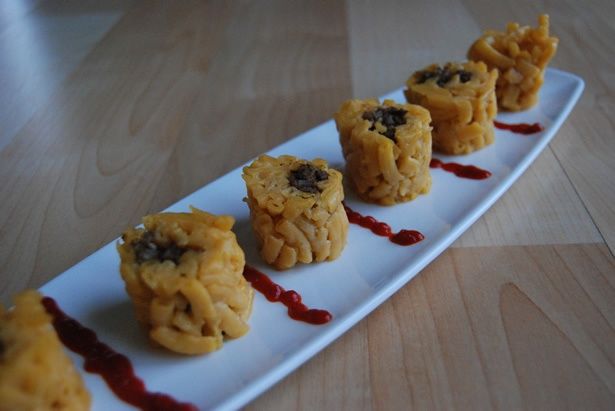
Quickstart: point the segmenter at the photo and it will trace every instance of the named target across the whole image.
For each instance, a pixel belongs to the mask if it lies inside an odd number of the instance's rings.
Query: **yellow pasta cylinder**
[[[381,105],[375,98],[366,100],[349,100],[343,103],[338,112],[334,115],[344,156],[346,161],[346,174],[356,192],[363,200],[384,205],[390,205],[411,200],[430,191],[431,185],[429,166],[432,151],[431,118],[427,110],[419,106],[411,104],[397,104],[390,100],[385,100]]]
[[[466,63],[448,63],[443,66],[434,64],[412,74],[406,83],[407,88],[404,92],[408,102],[420,105],[428,109],[431,114],[433,129],[432,134],[434,150],[448,154],[468,154],[494,142],[494,131],[493,120],[497,113],[497,106],[494,87],[498,75],[496,70],[489,71],[483,62],[468,62]]]
[[[91,398],[80,376],[64,351],[51,323],[51,319],[42,304],[40,294],[32,289],[19,294],[14,298],[15,306],[6,312],[0,305],[0,411],[23,411],[38,410],[81,411],[90,409]]]
[[[308,161],[285,155],[275,158],[263,154],[249,166],[244,168],[242,176],[247,186],[247,196],[246,201],[250,209],[251,222],[257,239],[261,256],[267,263],[280,270],[292,267],[298,263],[309,263],[335,259],[340,255],[346,243],[348,227],[348,220],[342,204],[344,197],[341,172],[328,168],[326,160],[318,159]]]
[[[138,321],[148,328],[151,340],[172,351],[184,354],[201,354],[219,349],[223,345],[224,336],[235,338],[244,335],[249,329],[247,321],[252,309],[253,290],[243,276],[245,257],[231,229],[235,220],[229,216],[216,216],[192,207],[192,213],[163,213],[146,216],[143,220],[144,228],[130,228],[122,236],[123,243],[117,245],[121,260],[120,270],[128,294],[132,299]]]
[[[499,109],[514,111],[525,110],[535,105],[538,100],[538,93],[544,81],[544,70],[556,52],[559,38],[549,36],[549,15],[541,15],[538,19],[538,27],[534,28],[527,26],[520,27],[519,23],[509,23],[505,32],[489,30],[473,43],[468,52],[468,59],[476,61],[484,61],[490,69],[497,69],[500,74],[497,81],[496,90]]]

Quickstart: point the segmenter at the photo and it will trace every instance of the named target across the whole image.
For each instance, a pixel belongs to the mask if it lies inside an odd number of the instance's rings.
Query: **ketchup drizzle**
[[[65,346],[85,359],[84,367],[86,371],[101,375],[113,392],[122,400],[145,411],[199,411],[193,404],[179,402],[167,394],[149,392],[140,378],[135,375],[131,362],[127,357],[115,351],[107,345],[101,342],[94,331],[82,325],[76,320],[64,313],[53,299],[49,297],[43,297],[42,303],[46,310],[53,318],[53,325],[60,339]]]
[[[430,168],[440,168],[446,171],[454,174],[459,177],[464,178],[478,180],[489,178],[492,174],[488,171],[477,167],[473,165],[464,165],[452,162],[450,163],[445,163],[440,160],[436,158],[432,158],[430,162]]]
[[[267,275],[248,265],[245,265],[243,273],[246,280],[250,282],[253,288],[260,292],[271,302],[280,302],[288,308],[288,314],[292,319],[305,322],[316,325],[324,324],[332,320],[333,316],[330,312],[320,309],[309,309],[306,305],[302,303],[302,297],[294,290],[286,290],[278,284],[272,281]]]
[[[515,133],[527,135],[536,133],[544,130],[544,127],[539,123],[528,124],[528,123],[509,124],[500,122],[494,120],[494,126],[499,129],[509,130]]]
[[[397,233],[393,233],[391,227],[386,223],[377,220],[371,216],[364,216],[353,210],[344,203],[343,203],[349,222],[368,229],[378,236],[387,237],[393,243],[403,246],[409,246],[418,243],[424,239],[424,235],[418,231],[414,230],[408,230],[402,229]]]

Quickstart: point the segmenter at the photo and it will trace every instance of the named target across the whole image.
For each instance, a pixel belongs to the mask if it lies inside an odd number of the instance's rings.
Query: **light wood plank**
[[[478,28],[473,18],[459,2],[449,2],[445,0],[438,0],[427,2],[398,2],[390,1],[380,2],[376,5],[369,1],[346,1],[350,45],[353,92],[355,98],[377,97],[403,85],[411,73],[437,61],[463,60],[469,43],[474,40],[474,33]]]
[[[65,80],[110,28],[116,23],[130,3],[106,0],[97,2],[57,1],[44,2],[36,7],[19,1],[4,1],[0,13],[6,25],[0,28],[0,90],[0,150],[6,145],[36,112],[47,104]]]
[[[331,409],[353,409],[487,409],[612,409],[615,399],[615,262],[605,245],[562,245],[558,246],[519,246],[451,249],[356,327],[298,371],[255,401],[248,409],[308,409],[314,398],[325,398]],[[364,397],[346,405],[348,387]],[[370,370],[368,379],[362,370]]]
[[[590,216],[558,161],[551,150],[547,148],[524,174],[493,207],[455,242],[453,246],[525,245],[591,243],[604,241],[601,235],[596,228]]]

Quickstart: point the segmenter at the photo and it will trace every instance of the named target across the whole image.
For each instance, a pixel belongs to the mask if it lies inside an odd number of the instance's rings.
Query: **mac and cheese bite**
[[[386,100],[381,104],[375,98],[366,100],[349,100],[344,102],[334,117],[338,131],[343,154],[346,161],[346,175],[355,191],[363,200],[384,205],[390,205],[411,200],[430,191],[431,185],[431,178],[429,167],[432,149],[431,118],[427,110],[417,105],[409,104],[397,104],[391,100]]]
[[[432,135],[434,150],[448,154],[468,154],[494,142],[494,129],[493,120],[498,112],[495,93],[495,85],[498,75],[496,70],[489,70],[483,62],[468,62],[466,63],[448,63],[442,66],[434,64],[412,74],[406,83],[407,88],[404,92],[408,102],[425,107],[431,114],[433,130]]]
[[[121,259],[120,271],[128,294],[132,299],[138,321],[148,328],[151,340],[172,351],[184,354],[201,354],[220,349],[225,337],[238,338],[249,331],[247,320],[251,312],[254,292],[243,276],[245,257],[231,229],[235,220],[229,216],[216,216],[192,207],[192,213],[161,213],[143,217],[143,228],[131,228],[122,235],[123,242],[117,246]]]
[[[496,92],[499,108],[504,110],[517,111],[528,109],[536,104],[538,100],[538,93],[544,81],[545,68],[556,52],[559,39],[549,35],[549,15],[541,15],[538,19],[538,27],[521,26],[517,23],[508,23],[505,32],[489,30],[473,43],[468,52],[468,59],[476,61],[484,61],[490,69],[498,69],[499,75],[496,86]]]
[[[82,411],[90,409],[91,399],[81,377],[64,351],[61,343],[51,323],[51,317],[42,305],[40,294],[32,289],[17,295],[14,299],[15,307],[5,311],[0,305],[0,411],[24,411],[37,410]]]
[[[244,168],[242,176],[247,186],[247,196],[245,200],[249,206],[252,226],[256,235],[261,256],[267,263],[280,270],[290,268],[299,263],[310,263],[336,259],[341,253],[346,243],[348,227],[348,221],[342,202],[344,198],[341,173],[328,167],[327,161],[320,159],[309,161],[286,155],[276,158],[266,155],[261,155],[249,166]]]

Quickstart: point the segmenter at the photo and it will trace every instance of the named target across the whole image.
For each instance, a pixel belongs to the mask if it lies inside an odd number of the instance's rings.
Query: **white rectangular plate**
[[[216,214],[231,214],[238,220],[234,229],[245,252],[247,262],[265,272],[285,288],[298,290],[309,307],[327,309],[335,316],[329,324],[316,326],[290,320],[283,305],[270,303],[257,292],[250,321],[251,331],[242,338],[226,342],[219,352],[197,357],[180,356],[151,347],[144,332],[137,325],[119,273],[119,259],[113,243],[107,245],[42,287],[42,292],[56,299],[64,311],[97,332],[100,339],[132,360],[137,374],[144,380],[149,390],[167,393],[181,401],[188,401],[203,409],[235,409],[245,404],[303,363],[364,317],[406,283],[452,243],[498,199],[524,171],[553,137],[577,101],[584,87],[583,79],[568,73],[549,68],[537,107],[524,112],[498,114],[498,120],[506,122],[539,122],[546,127],[543,132],[527,136],[497,130],[495,144],[470,155],[454,157],[435,155],[442,160],[475,165],[493,172],[490,178],[478,181],[458,178],[440,169],[432,169],[433,185],[430,193],[411,202],[391,207],[382,207],[359,202],[352,193],[347,192],[347,204],[358,211],[389,223],[395,232],[403,228],[420,230],[425,236],[425,240],[411,247],[400,247],[355,225],[351,225],[347,245],[341,257],[332,262],[301,266],[284,272],[277,272],[261,263],[249,224],[248,209],[244,202],[245,188],[239,168],[204,187],[170,207],[169,211],[185,211],[192,205]],[[343,169],[343,160],[334,121],[329,121],[269,151],[269,155],[289,154],[308,159],[323,157],[334,167]],[[116,398],[100,377],[82,371],[82,358],[73,355],[93,396],[93,410],[132,409]],[[384,97],[401,102],[406,101],[400,88]]]

